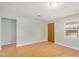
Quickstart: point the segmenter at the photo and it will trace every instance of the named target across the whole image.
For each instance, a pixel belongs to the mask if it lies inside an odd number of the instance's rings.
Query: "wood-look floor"
[[[79,57],[79,51],[69,48],[55,44],[51,42],[40,42],[42,43],[37,43],[33,44],[20,47],[16,48],[15,45],[16,44],[11,45],[7,45],[2,47],[3,49],[4,50],[0,51],[0,56],[4,56],[8,57],[8,56],[12,57],[13,56],[18,57],[16,56],[23,57],[52,57],[50,56],[55,57],[65,57],[63,56],[67,57],[65,56],[70,57]]]

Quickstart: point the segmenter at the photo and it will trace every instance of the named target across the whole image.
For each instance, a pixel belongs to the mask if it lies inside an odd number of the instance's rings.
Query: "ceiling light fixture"
[[[51,2],[50,1],[49,6],[55,8],[61,5],[61,2]]]

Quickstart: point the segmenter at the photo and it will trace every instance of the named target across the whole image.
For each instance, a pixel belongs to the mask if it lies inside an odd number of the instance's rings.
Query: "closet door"
[[[8,44],[16,43],[16,21],[12,19],[4,18],[2,18],[2,42],[1,42],[3,45]]]

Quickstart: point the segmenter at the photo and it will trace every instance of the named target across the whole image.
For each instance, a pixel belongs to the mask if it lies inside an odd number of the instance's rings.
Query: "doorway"
[[[1,42],[2,46],[9,45],[10,46],[12,44],[16,44],[16,19],[5,18],[1,18],[1,22],[2,30],[2,38]]]
[[[49,23],[48,26],[48,41],[53,42],[55,41],[55,23]]]

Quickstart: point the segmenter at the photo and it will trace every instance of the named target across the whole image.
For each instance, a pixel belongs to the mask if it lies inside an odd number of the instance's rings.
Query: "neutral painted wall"
[[[0,51],[2,49],[1,46],[1,16],[0,19]]]
[[[1,18],[1,22],[2,28],[1,27],[2,31],[1,30],[2,34],[1,33],[2,37],[1,43],[2,45],[9,44],[16,43],[16,20],[15,19],[5,18]]]
[[[55,34],[56,41],[55,39],[56,42],[55,43],[69,47],[76,49],[78,49],[79,51],[79,39],[74,39],[65,37],[64,34],[64,22],[69,21],[76,20],[74,21],[79,21],[79,14],[74,14],[76,15],[69,16],[64,18],[58,19],[55,20],[56,28],[55,27],[56,31],[55,33],[56,35]]]
[[[16,24],[17,28],[17,34],[16,32],[17,36],[17,44],[16,42],[17,46],[23,45],[26,44],[24,45],[29,44],[43,41],[47,41],[47,26],[48,26],[46,21],[39,20],[31,18],[18,15],[6,12],[2,12],[0,13],[1,17],[11,18],[12,19],[16,19],[17,24],[16,22],[17,26]],[[0,38],[1,38],[1,37],[0,36]]]
[[[18,46],[21,46],[21,45],[27,45],[27,44],[36,43],[37,42],[47,41],[47,23],[40,20],[33,20],[33,19],[29,19],[29,18],[19,18],[18,20],[20,21],[17,22],[17,26],[18,28],[17,28],[18,33],[17,34],[18,37],[17,37],[17,44]],[[20,35],[19,34],[20,34]],[[19,36],[18,35],[19,35]]]

